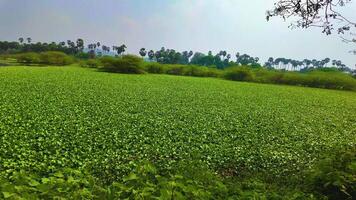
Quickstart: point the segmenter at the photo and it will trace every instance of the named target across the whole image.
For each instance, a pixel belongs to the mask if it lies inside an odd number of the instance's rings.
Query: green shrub
[[[39,54],[31,52],[27,53],[16,54],[13,56],[17,61],[17,62],[28,65],[29,64],[37,64],[41,62]]]
[[[246,67],[233,67],[226,70],[224,74],[224,78],[229,80],[240,81],[253,81],[254,79],[254,75],[251,69],[250,69]]]
[[[339,72],[335,72],[331,71],[329,72],[315,71],[306,73],[292,72],[285,72],[281,78],[277,81],[273,82],[279,84],[298,85],[312,87],[331,89],[354,90],[356,90],[356,81],[350,75]]]
[[[264,83],[280,83],[285,73],[286,72],[276,71],[278,70],[268,69],[261,68],[254,70],[255,77],[254,80],[255,82]]]
[[[140,165],[128,175],[112,183],[106,184],[101,180],[91,175],[87,172],[70,169],[66,169],[43,175],[38,175],[22,171],[18,172],[14,172],[7,178],[0,179],[0,199],[98,199],[102,200],[111,199],[200,199],[274,199],[278,200],[287,199],[315,199],[312,194],[306,194],[299,190],[291,189],[284,191],[280,190],[276,187],[266,184],[256,179],[241,180],[226,180],[207,170],[196,165],[185,166],[177,170],[184,173],[167,173],[163,175],[150,163],[146,163]]]
[[[174,75],[184,75],[185,71],[185,68],[188,66],[178,65],[167,65],[167,74]]]
[[[75,54],[75,57],[79,59],[90,59],[90,54],[88,53],[82,52],[78,52],[80,53]]]
[[[74,63],[74,59],[66,54],[62,52],[53,51],[50,51],[46,52],[40,53],[40,62],[41,64],[50,65],[60,65],[58,66],[68,65]]]
[[[50,51],[47,52],[39,53],[28,52],[30,53],[15,54],[13,57],[18,61],[16,62],[22,63],[27,65],[29,64],[33,64],[52,65],[59,65],[59,66],[72,64],[75,60],[71,57],[62,52]]]
[[[218,69],[201,66],[182,65],[168,64],[152,63],[150,63],[145,65],[145,70],[149,73],[160,74],[181,75],[187,76],[206,77],[220,77],[222,73],[222,70],[218,70]]]
[[[95,59],[87,59],[89,60],[84,60],[80,62],[80,66],[82,67],[91,68],[98,68],[103,64],[99,61],[101,60]]]
[[[103,65],[103,66],[102,70],[110,72],[124,73],[133,74],[140,74],[145,73],[143,66],[143,62],[142,58],[132,55],[127,55],[120,57],[116,58],[110,57],[104,57],[100,59],[100,60]]]
[[[221,70],[210,68],[202,66],[187,66],[185,70],[184,71],[184,75],[187,76],[207,77],[219,77],[221,73],[218,73],[222,71]]]
[[[356,199],[356,146],[347,150],[335,151],[330,155],[327,156],[319,162],[316,165],[309,173],[307,177],[307,184],[313,191],[318,192],[326,197],[331,200],[337,200]]]
[[[0,199],[40,199],[101,199],[106,196],[106,190],[97,184],[97,179],[90,175],[77,170],[65,169],[65,170],[40,176],[36,174],[28,173],[24,171],[17,172],[13,172],[9,178],[5,179],[0,179]]]
[[[165,65],[157,63],[150,63],[146,65],[145,66],[145,71],[147,71],[149,73],[159,74],[163,74],[167,72],[167,67]]]
[[[348,74],[337,71],[334,69],[326,70],[328,69],[322,70],[315,70],[304,73],[298,72],[281,71],[262,69],[252,70],[255,76],[253,82],[280,84],[293,85],[312,87],[331,89],[352,90],[356,90],[356,81],[353,77]]]

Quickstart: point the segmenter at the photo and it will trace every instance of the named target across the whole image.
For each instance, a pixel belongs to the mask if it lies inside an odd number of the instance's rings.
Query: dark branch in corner
[[[267,11],[267,21],[272,17],[279,16],[285,19],[293,17],[297,19],[292,25],[294,27],[306,28],[313,27],[320,27],[324,30],[322,32],[328,35],[332,34],[335,30],[339,34],[343,34],[350,31],[356,27],[356,23],[350,20],[345,17],[340,13],[336,11],[336,7],[342,7],[346,5],[352,1],[350,0],[281,0],[277,2],[272,10]]]
[[[304,28],[317,27],[322,28],[322,32],[327,35],[337,32],[338,34],[345,35],[345,33],[350,33],[351,37],[347,38],[343,36],[341,36],[342,41],[348,43],[352,43],[356,44],[356,34],[352,32],[356,30],[356,22],[352,21],[341,14],[340,12],[336,11],[338,7],[342,7],[345,6],[353,0],[279,0],[275,5],[272,10],[267,11],[267,21],[269,21],[271,17],[280,16],[285,20],[288,18],[297,19],[288,27],[293,28],[297,27],[300,28]],[[356,50],[350,51],[350,53],[356,54]]]

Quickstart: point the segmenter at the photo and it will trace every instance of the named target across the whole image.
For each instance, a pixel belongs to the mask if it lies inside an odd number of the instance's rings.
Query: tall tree
[[[79,37],[76,41],[76,46],[78,51],[82,52],[84,49],[84,40],[80,38]]]
[[[139,53],[142,57],[143,58],[146,56],[147,52],[145,48],[141,48],[139,52]]]
[[[124,53],[125,52],[127,47],[125,46],[127,45],[122,44],[124,45],[122,45],[117,49],[117,53],[120,55]]]
[[[20,44],[23,44],[24,40],[24,39],[25,38],[21,37],[17,40],[19,40]]]
[[[32,40],[32,39],[33,38],[29,37],[26,39],[28,44],[30,44]]]
[[[153,61],[152,60],[154,59],[155,55],[154,51],[152,50],[151,49],[148,53],[149,60]]]

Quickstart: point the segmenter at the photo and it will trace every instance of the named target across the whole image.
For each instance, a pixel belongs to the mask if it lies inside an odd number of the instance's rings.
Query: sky
[[[289,22],[285,22],[279,18],[274,18],[268,23],[265,18],[266,10],[271,9],[277,0],[74,0],[0,0],[0,40],[16,40],[20,37],[31,37],[34,42],[39,41],[44,42],[74,40],[82,37],[87,43],[99,41],[107,46],[126,44],[128,53],[137,54],[140,48],[157,50],[164,47],[180,51],[191,50],[206,53],[210,50],[216,53],[221,50],[226,50],[234,56],[236,52],[245,53],[255,57],[260,57],[263,62],[270,57],[282,57],[294,59],[322,59],[327,57],[341,60],[351,68],[356,64],[356,55],[349,53],[356,45],[343,43],[337,34],[329,36],[323,35],[320,29],[288,29]],[[344,14],[356,22],[356,3],[354,2],[343,8]]]

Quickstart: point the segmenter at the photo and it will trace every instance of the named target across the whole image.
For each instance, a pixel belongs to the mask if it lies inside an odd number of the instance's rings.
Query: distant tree
[[[88,46],[87,46],[89,50],[89,52],[90,58],[94,58],[96,54],[96,44],[88,44]]]
[[[161,59],[161,51],[157,51],[153,54],[155,55],[155,59],[158,63]]]
[[[115,48],[116,51],[118,55],[119,55],[123,54],[126,50],[127,46],[126,48],[126,44],[125,46],[124,44],[120,46]]]
[[[155,55],[154,51],[152,50],[151,49],[148,53],[149,60],[153,61],[152,60],[154,59]]]
[[[189,59],[192,55],[193,57],[193,51],[189,51],[188,55]]]
[[[33,39],[29,37],[26,39],[28,44],[30,44],[32,40]]]
[[[67,44],[63,41],[58,43],[60,44],[59,45],[62,47],[63,47]]]
[[[102,47],[102,51],[108,53],[110,52],[110,47],[109,47],[105,45],[100,46]]]
[[[84,40],[80,38],[78,38],[76,42],[76,47],[79,52],[83,52],[84,48]]]
[[[21,37],[17,40],[19,40],[20,44],[23,44],[24,40],[25,39]]]
[[[142,57],[143,58],[146,56],[147,52],[145,48],[141,48],[139,52],[139,53]]]
[[[221,54],[223,57],[223,61],[227,55],[227,52],[226,51],[222,51],[222,54]]]
[[[236,55],[237,61],[236,59],[236,64],[241,65],[246,65],[257,66],[261,66],[258,64],[259,58],[255,57],[255,58],[250,56],[250,55],[245,54],[241,55],[238,52]]]
[[[198,65],[203,65],[204,67],[205,63],[203,61],[203,60],[205,56],[206,55],[200,52],[195,52],[190,62],[191,64]]]
[[[266,61],[268,62],[265,62],[265,66],[268,68],[273,68],[274,64],[274,58],[272,57],[268,57],[270,58]]]

